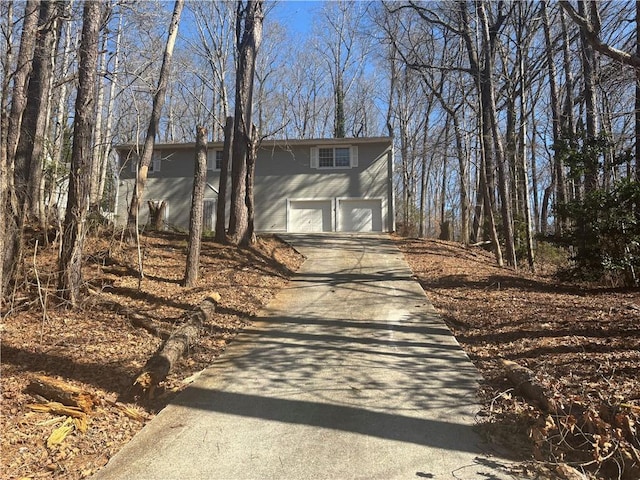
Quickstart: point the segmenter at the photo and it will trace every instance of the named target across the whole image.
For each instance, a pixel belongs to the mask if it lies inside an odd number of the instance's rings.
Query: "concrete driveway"
[[[499,479],[514,478],[504,472],[502,461],[484,455],[473,427],[477,406],[475,396],[478,374],[415,280],[400,253],[387,235],[290,235],[283,237],[308,258],[288,287],[280,292],[253,325],[246,329],[199,379],[146,426],[95,478],[104,479],[413,479]]]

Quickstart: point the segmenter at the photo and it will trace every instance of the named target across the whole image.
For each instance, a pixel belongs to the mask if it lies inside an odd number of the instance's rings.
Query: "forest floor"
[[[100,468],[176,394],[210,363],[288,280],[304,259],[276,237],[262,237],[254,248],[244,249],[203,242],[199,288],[182,288],[187,237],[173,234],[152,234],[141,237],[145,279],[138,281],[137,251],[112,236],[88,240],[85,250],[89,255],[84,271],[87,293],[78,309],[71,310],[55,305],[56,246],[38,247],[37,256],[31,243],[22,283],[0,325],[2,336],[0,434],[0,478],[86,478]],[[466,248],[456,243],[431,240],[408,240],[395,237],[426,292],[485,379],[481,391],[486,406],[479,417],[480,431],[492,444],[523,464],[518,475],[542,478],[575,478],[582,469],[592,478],[639,478],[640,448],[638,429],[640,410],[640,291],[559,283],[550,275],[534,275],[496,267],[490,254],[479,248]],[[156,334],[133,325],[141,318],[160,331],[172,330],[186,311],[190,311],[214,291],[222,296],[213,322],[206,325],[200,343],[179,363],[150,402],[131,398],[132,382],[162,341]],[[35,374],[51,376],[81,389],[96,399],[96,408],[82,421],[68,421],[65,415],[36,410],[31,406],[47,402],[28,388]],[[535,371],[531,378],[552,401],[543,406],[522,396],[506,378],[503,358]]]

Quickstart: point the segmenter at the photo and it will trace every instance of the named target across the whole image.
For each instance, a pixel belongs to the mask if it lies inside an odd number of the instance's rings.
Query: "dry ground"
[[[552,276],[534,275],[496,267],[490,254],[479,248],[466,248],[456,243],[431,240],[399,240],[399,245],[424,289],[486,381],[483,387],[486,406],[484,432],[492,442],[509,446],[520,460],[531,456],[549,462],[550,478],[568,478],[569,464],[582,474],[600,478],[640,478],[640,441],[638,435],[640,412],[640,291],[558,283]],[[524,398],[520,389],[507,379],[503,359],[531,369],[536,384],[542,387],[545,396],[558,405],[558,411],[544,411],[539,402]]]
[[[54,306],[56,246],[40,247],[34,261],[32,243],[23,281],[8,312],[2,312],[2,355],[1,461],[0,478],[84,478],[97,470],[199,371],[206,367],[235,335],[283,285],[303,260],[297,253],[274,237],[263,237],[254,249],[246,250],[204,242],[200,287],[188,289],[179,286],[184,272],[186,236],[159,234],[142,237],[145,278],[138,284],[136,252],[115,238],[91,240],[85,251],[90,254],[84,271],[88,295],[79,310],[68,310]],[[546,470],[548,478],[571,478],[568,463],[596,478],[640,478],[633,469],[640,462],[637,424],[640,405],[640,292],[560,284],[549,277],[529,275],[495,267],[488,252],[448,242],[397,239],[416,276],[486,380],[482,390],[486,403],[481,432],[498,447],[504,444],[518,461],[536,457],[547,462],[543,471],[538,463],[534,475]],[[185,311],[192,309],[214,290],[223,297],[214,322],[206,327],[201,343],[175,369],[152,404],[134,403],[130,397],[132,380],[161,343],[160,337],[132,325],[131,311],[162,330],[171,329]],[[64,380],[98,397],[99,405],[90,415],[85,433],[81,425],[69,425],[69,435],[59,444],[47,439],[64,424],[65,417],[31,410],[28,406],[44,400],[27,392],[32,374],[43,374]],[[549,415],[506,380],[501,357],[532,369],[547,394],[571,412]]]
[[[17,292],[13,307],[2,323],[2,404],[0,424],[1,442],[0,478],[54,478],[75,479],[89,476],[102,466],[177,392],[188,384],[191,376],[208,366],[234,336],[287,281],[303,260],[294,250],[274,237],[262,237],[253,249],[240,249],[204,241],[202,249],[199,287],[189,289],[179,286],[184,274],[186,255],[185,235],[155,234],[142,237],[145,277],[138,286],[136,249],[123,244],[117,238],[90,240],[85,251],[90,253],[84,272],[88,294],[80,308],[74,311],[54,307],[55,246],[40,249],[35,263],[30,257],[23,286]],[[144,329],[136,328],[121,307],[125,307],[161,329],[171,329],[185,311],[193,309],[214,290],[222,296],[214,323],[206,325],[202,340],[168,378],[157,398],[150,404],[138,405],[130,397],[132,383],[147,360],[161,344],[161,339]],[[30,410],[29,405],[43,401],[27,392],[32,374],[41,374],[62,379],[97,396],[101,403],[90,416],[85,434],[76,428],[61,444],[46,446],[50,434],[64,423],[65,417]]]

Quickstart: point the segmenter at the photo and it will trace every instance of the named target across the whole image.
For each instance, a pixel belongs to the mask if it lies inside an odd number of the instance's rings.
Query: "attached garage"
[[[332,231],[332,201],[328,199],[326,200],[288,200],[287,210],[288,214],[287,231],[297,233],[328,232]]]
[[[382,203],[381,199],[337,199],[337,230],[344,232],[379,232],[383,231],[382,215]]]

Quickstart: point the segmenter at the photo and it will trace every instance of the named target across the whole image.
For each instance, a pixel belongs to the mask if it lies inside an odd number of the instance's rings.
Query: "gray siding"
[[[287,231],[287,200],[308,200],[318,198],[378,198],[382,200],[383,231],[393,230],[393,211],[391,169],[392,156],[390,138],[379,139],[357,139],[306,141],[293,141],[288,145],[282,141],[266,143],[259,151],[256,166],[255,191],[256,219],[255,226],[257,231]],[[170,146],[162,145],[157,147],[162,156],[160,172],[150,172],[145,193],[140,223],[145,224],[147,217],[146,199],[167,200],[169,204],[169,224],[185,230],[188,226],[194,164],[194,149],[192,145]],[[321,142],[321,146],[346,145],[358,145],[358,166],[350,168],[318,169],[311,168],[311,148]],[[135,175],[126,164],[121,172],[117,213],[120,221],[124,221]],[[218,189],[219,175],[217,171],[208,171],[207,182]],[[212,199],[218,197],[214,191],[207,187],[206,197]],[[210,144],[209,149],[221,149],[221,143]]]

